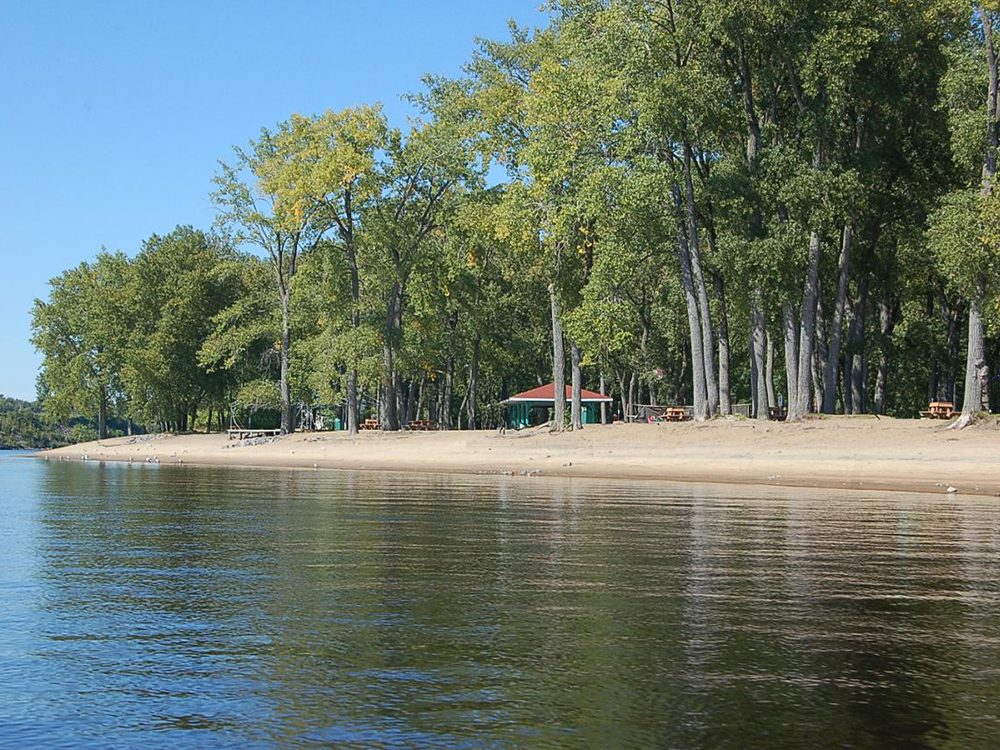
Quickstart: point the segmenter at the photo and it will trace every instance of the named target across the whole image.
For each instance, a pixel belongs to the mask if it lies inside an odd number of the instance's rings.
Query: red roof
[[[527,401],[540,402],[554,402],[555,389],[553,382],[530,390],[519,393],[511,397],[507,402],[523,402]],[[584,389],[581,389],[581,401],[612,402],[611,398],[600,393]],[[566,401],[570,401],[572,397],[572,387],[569,385],[565,385],[565,397]]]

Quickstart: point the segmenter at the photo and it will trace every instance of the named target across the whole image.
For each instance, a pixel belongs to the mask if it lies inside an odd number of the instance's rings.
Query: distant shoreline
[[[238,444],[219,434],[158,435],[114,438],[39,452],[35,455],[48,460],[82,460],[241,467],[337,469],[430,473],[631,479],[744,485],[944,493],[953,486],[959,494],[1000,495],[1000,430],[993,424],[946,432],[940,422],[863,417],[832,417],[789,424],[730,419],[702,423],[589,425],[579,433],[469,431],[402,433],[367,432],[353,437],[341,432],[299,433],[253,444]]]

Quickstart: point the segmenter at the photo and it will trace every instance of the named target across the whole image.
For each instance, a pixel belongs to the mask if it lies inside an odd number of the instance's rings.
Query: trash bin
[[[340,431],[341,429],[341,420],[339,417],[334,419],[334,431]]]

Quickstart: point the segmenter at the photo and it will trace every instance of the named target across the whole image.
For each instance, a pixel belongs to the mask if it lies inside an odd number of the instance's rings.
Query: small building
[[[543,424],[551,419],[551,415],[555,402],[555,388],[553,382],[515,395],[500,403],[507,407],[507,427],[514,429],[521,429],[529,426]],[[599,406],[603,403],[610,405],[613,400],[609,397],[591,390],[581,389],[581,419],[584,424],[600,422]],[[571,385],[565,385],[565,398],[568,414],[572,395]]]

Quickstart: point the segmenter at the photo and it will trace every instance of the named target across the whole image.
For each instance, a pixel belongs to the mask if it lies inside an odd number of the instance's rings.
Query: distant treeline
[[[692,403],[698,420],[729,413],[742,401],[758,419],[782,405],[793,420],[811,411],[915,416],[930,400],[960,401],[966,417],[986,409],[1000,394],[987,366],[1000,354],[997,315],[1000,204],[994,192],[1000,125],[993,29],[1000,11],[943,0],[853,0],[672,3],[647,0],[555,3],[545,29],[514,28],[506,41],[483,41],[458,79],[430,77],[413,100],[422,117],[405,131],[390,127],[377,105],[288,119],[239,150],[215,175],[218,224],[212,232],[185,227],[152,238],[130,255],[108,252],[53,279],[49,297],[34,309],[34,343],[43,354],[44,409],[55,418],[93,414],[103,433],[112,414],[160,430],[221,427],[230,415],[272,419],[288,432],[325,404],[353,431],[368,416],[393,430],[419,417],[448,428],[493,426],[501,417],[500,402],[514,392],[549,381],[603,389],[615,395],[615,413],[630,414],[638,403]],[[570,425],[580,427],[575,397]],[[553,424],[565,424],[561,402]]]
[[[19,449],[40,449],[56,447],[74,442],[97,438],[96,424],[80,419],[74,420],[73,424],[58,425],[52,423],[44,413],[41,407],[35,403],[0,396],[0,450]]]

